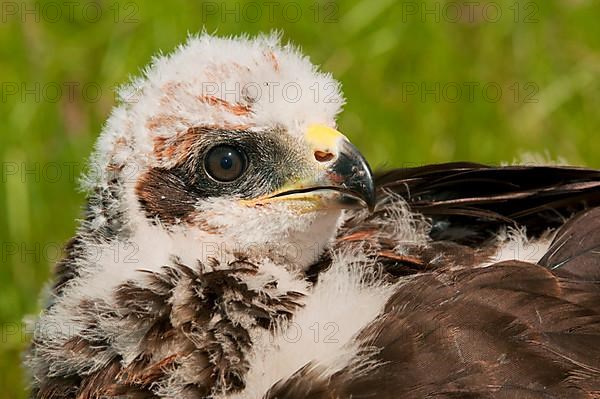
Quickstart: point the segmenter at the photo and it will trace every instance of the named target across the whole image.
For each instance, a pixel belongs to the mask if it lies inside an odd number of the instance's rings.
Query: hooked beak
[[[305,140],[309,146],[310,156],[314,158],[316,173],[312,176],[287,185],[277,192],[272,194],[267,198],[268,202],[283,200],[305,200],[313,203],[312,209],[336,208],[343,209],[362,207],[367,207],[372,211],[376,203],[374,183],[371,170],[366,160],[355,146],[342,134],[336,130],[324,125],[311,125],[305,134]]]
[[[329,172],[333,178],[339,181],[338,189],[345,194],[340,199],[341,203],[350,205],[357,199],[363,202],[366,207],[372,212],[376,202],[375,190],[372,172],[369,165],[366,160],[356,147],[346,139],[340,143],[340,148],[338,158],[332,165]]]

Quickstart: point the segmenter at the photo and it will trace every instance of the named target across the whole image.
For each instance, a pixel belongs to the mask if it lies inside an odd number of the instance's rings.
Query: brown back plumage
[[[491,168],[481,165],[462,163],[392,171],[379,176],[379,191],[389,190],[402,195],[412,209],[431,217],[433,242],[427,248],[407,246],[402,257],[392,251],[394,244],[379,235],[370,222],[376,215],[356,225],[351,219],[336,245],[368,241],[380,249],[374,262],[393,279],[412,274],[389,300],[381,317],[357,336],[379,366],[357,374],[354,364],[325,379],[317,363],[307,365],[292,377],[275,385],[265,397],[272,398],[600,398],[600,208],[585,210],[563,225],[539,265],[516,261],[506,261],[483,268],[477,267],[490,251],[490,240],[501,226],[525,226],[533,235],[559,225],[574,212],[600,204],[600,172],[586,169],[555,167],[521,167]],[[320,267],[328,267],[325,259]]]
[[[387,304],[383,317],[360,334],[366,339],[365,349],[369,346],[380,349],[373,357],[381,366],[357,377],[349,367],[325,381],[309,365],[289,380],[278,384],[269,394],[268,398],[473,398],[579,398],[600,396],[600,287],[596,286],[585,292],[558,278],[544,267],[514,261],[497,264],[483,269],[452,271],[446,270],[420,275],[404,284]]]

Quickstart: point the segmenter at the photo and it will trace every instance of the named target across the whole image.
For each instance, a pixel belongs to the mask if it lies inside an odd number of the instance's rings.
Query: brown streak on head
[[[167,104],[170,99],[176,96],[177,92],[178,91],[182,90],[183,86],[181,82],[171,81],[164,84],[161,88],[161,89],[164,94],[161,98],[161,104],[164,104],[163,105]]]
[[[159,136],[154,138],[154,154],[159,161],[173,161],[177,163],[182,162],[189,157],[198,141],[200,130],[192,127],[172,137],[167,138]]]
[[[175,128],[178,124],[182,124],[186,125],[190,123],[185,119],[176,115],[171,114],[161,113],[150,118],[146,124],[146,128],[151,131],[156,131],[162,128]]]
[[[277,72],[279,72],[279,64],[277,59],[273,51],[267,51],[269,52],[265,52],[265,55],[272,64],[273,65],[273,69]]]
[[[252,111],[249,106],[238,103],[231,103],[217,97],[213,96],[205,95],[199,97],[200,101],[209,105],[222,107],[231,113],[238,116],[247,115]]]

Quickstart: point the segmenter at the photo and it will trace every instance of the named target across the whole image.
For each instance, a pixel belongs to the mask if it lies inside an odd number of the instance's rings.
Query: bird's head
[[[330,75],[322,73],[292,47],[280,45],[276,35],[254,38],[218,38],[202,35],[192,38],[170,56],[156,58],[143,77],[121,91],[122,104],[113,113],[99,142],[95,158],[96,170],[101,171],[92,181],[95,189],[118,186],[118,207],[125,216],[128,233],[138,245],[148,245],[161,258],[163,252],[185,258],[203,259],[237,253],[284,258],[301,269],[314,262],[335,236],[344,208],[374,206],[374,188],[370,168],[361,154],[336,127],[335,119],[344,102],[338,84]],[[165,247],[162,253],[155,247]]]

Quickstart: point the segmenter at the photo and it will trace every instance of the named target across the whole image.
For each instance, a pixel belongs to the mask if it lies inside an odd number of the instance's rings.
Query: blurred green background
[[[298,43],[313,61],[342,81],[348,103],[339,124],[375,167],[412,165],[455,160],[470,160],[491,163],[510,162],[526,151],[577,164],[600,167],[600,7],[597,0],[483,1],[421,1],[367,0],[284,2],[172,0],[168,1],[100,1],[62,2],[2,1],[0,17],[0,157],[1,161],[0,214],[0,398],[23,398],[26,394],[18,361],[27,339],[20,324],[23,317],[38,310],[37,298],[65,241],[72,235],[85,197],[77,191],[77,178],[114,102],[114,88],[139,72],[156,51],[169,52],[189,34],[204,29],[222,35],[283,29],[284,39]]]

